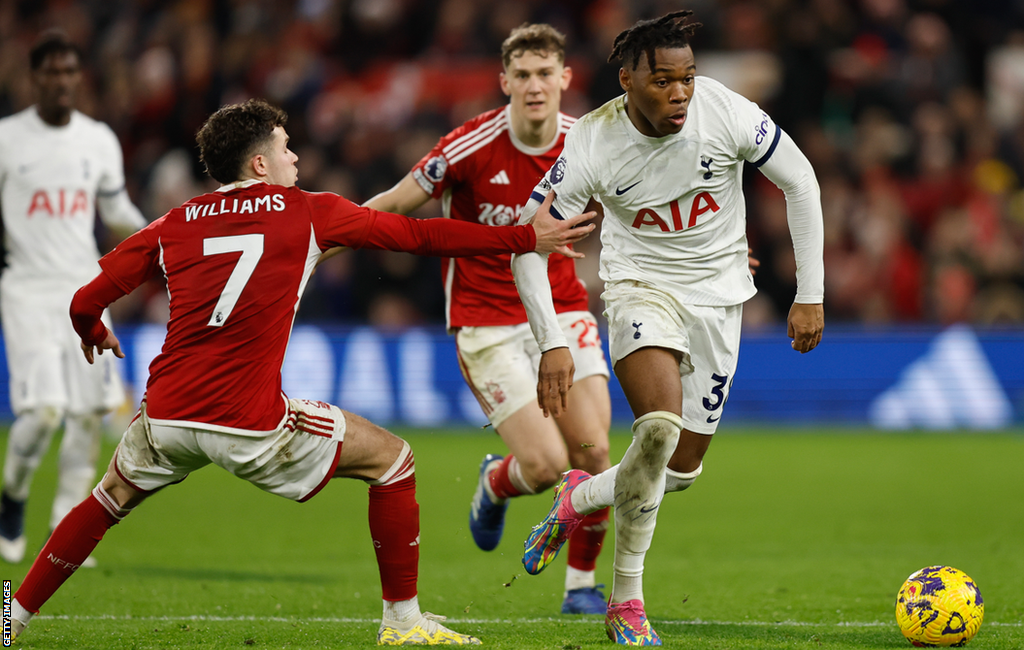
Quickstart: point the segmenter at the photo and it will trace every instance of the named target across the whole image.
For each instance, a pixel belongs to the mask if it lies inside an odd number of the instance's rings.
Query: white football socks
[[[421,613],[418,603],[418,596],[415,596],[409,600],[395,601],[383,600],[383,620],[389,623],[407,623],[409,628],[419,618]]]
[[[53,407],[40,407],[22,412],[12,425],[9,433],[8,450],[4,465],[4,491],[12,499],[23,502],[27,499],[32,478],[48,448],[53,435],[60,426],[62,415],[61,411]]]
[[[70,415],[66,417],[65,428],[59,451],[59,468],[57,489],[51,513],[50,530],[54,529],[68,512],[88,496],[95,482],[97,461],[100,447],[101,417],[98,413],[86,415]]]
[[[613,581],[611,602],[623,602],[634,599],[643,600],[642,580],[644,559],[654,534],[658,508],[664,495],[666,478],[665,471],[668,462],[675,450],[683,425],[679,416],[667,411],[654,411],[641,416],[633,425],[633,441],[623,457],[616,474],[614,504],[616,538]]]

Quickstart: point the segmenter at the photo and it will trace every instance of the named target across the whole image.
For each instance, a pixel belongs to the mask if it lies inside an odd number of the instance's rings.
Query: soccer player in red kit
[[[569,257],[552,258],[548,271],[560,327],[568,338],[576,369],[569,407],[555,419],[546,418],[538,404],[535,379],[540,352],[528,326],[526,313],[513,282],[508,254],[442,260],[447,304],[447,326],[455,333],[461,370],[482,408],[511,453],[504,457],[491,453],[484,457],[470,511],[470,530],[479,548],[492,551],[500,542],[508,498],[542,492],[555,484],[568,466],[593,473],[610,467],[608,436],[611,412],[607,382],[609,373],[594,317],[588,310],[588,294]],[[514,224],[533,187],[562,153],[565,134],[576,119],[560,112],[561,93],[569,86],[573,71],[564,65],[565,40],[563,35],[547,24],[525,24],[513,30],[502,46],[501,88],[510,98],[509,105],[483,113],[446,135],[396,186],[365,203],[367,207],[407,214],[433,198],[441,200],[445,218],[494,226]],[[607,603],[595,583],[595,566],[608,526],[608,508],[591,513],[570,539],[562,613],[605,613]]]
[[[422,222],[357,206],[335,194],[303,192],[297,188],[297,156],[288,149],[284,112],[256,99],[214,112],[196,136],[209,175],[225,184],[215,192],[194,198],[138,232],[99,261],[102,272],[74,296],[70,314],[88,362],[106,349],[123,358],[118,340],[99,319],[103,309],[159,272],[166,276],[171,313],[164,347],[151,365],[147,391],[137,416],[127,429],[101,482],[58,526],[35,561],[12,601],[12,632],[17,637],[40,608],[88,556],[107,531],[152,493],[212,462],[270,492],[299,502],[310,499],[333,477],[357,478],[369,484],[369,520],[382,583],[383,617],[377,640],[380,645],[476,645],[480,640],[439,625],[437,617],[420,612],[417,596],[419,521],[412,450],[406,442],[366,420],[327,403],[287,398],[281,390],[281,367],[301,294],[323,250],[339,246],[385,249],[432,255],[469,255],[552,250],[576,256],[567,246],[593,229],[591,223],[572,230],[592,213],[562,222],[549,217],[540,227],[520,226],[497,229],[456,222]]]

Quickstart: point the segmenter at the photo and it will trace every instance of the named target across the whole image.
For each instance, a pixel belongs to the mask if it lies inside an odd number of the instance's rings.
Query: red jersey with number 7
[[[558,130],[552,143],[542,148],[528,147],[514,135],[507,106],[478,115],[442,138],[410,172],[425,192],[442,201],[444,217],[492,226],[515,224],[535,185],[554,164],[562,152],[565,135],[576,119],[562,113],[558,115]],[[441,260],[446,296],[446,316],[449,327],[511,325],[528,322],[526,313],[514,284],[510,254]],[[575,272],[574,259],[552,254],[548,261],[548,271],[556,313],[588,309],[588,293]]]
[[[120,244],[99,262],[107,279],[126,294],[160,271],[166,276],[171,306],[164,347],[151,364],[146,398],[148,414],[153,421],[258,436],[277,428],[287,412],[280,371],[300,297],[322,251],[336,246],[385,249],[429,255],[491,254],[503,251],[529,252],[537,243],[532,227],[482,228],[438,220],[422,221],[357,206],[337,195],[253,182],[231,186],[196,198],[170,212]],[[76,295],[71,315],[85,343],[97,343],[84,333],[94,331],[99,317],[82,319],[79,307],[89,296]],[[78,292],[86,292],[96,281]]]

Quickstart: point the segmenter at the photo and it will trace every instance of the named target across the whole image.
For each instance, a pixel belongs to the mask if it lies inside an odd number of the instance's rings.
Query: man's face
[[[508,67],[500,76],[501,90],[509,96],[512,111],[528,120],[541,122],[559,110],[561,93],[568,88],[572,74],[571,69],[564,66],[555,53],[545,54],[533,51],[526,51],[517,55],[513,54]]]
[[[695,66],[692,47],[656,49],[654,70],[650,68],[646,54],[641,54],[636,71],[625,68],[620,69],[620,84],[627,93],[627,100],[636,111],[629,116],[639,131],[650,137],[661,137],[679,132],[684,127],[689,103],[694,91]]]
[[[274,129],[269,150],[260,154],[266,175],[263,179],[269,183],[289,187],[296,185],[298,172],[296,164],[299,157],[288,148],[289,137],[283,127],[277,125]]]
[[[61,52],[48,55],[37,70],[33,71],[31,76],[37,95],[39,105],[43,113],[68,113],[75,108],[75,103],[78,87],[81,81],[81,66],[77,55],[73,52]]]

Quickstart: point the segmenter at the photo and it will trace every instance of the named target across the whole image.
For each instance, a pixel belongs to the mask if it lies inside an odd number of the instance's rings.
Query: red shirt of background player
[[[520,212],[536,184],[554,164],[563,149],[565,134],[576,119],[559,112],[557,140],[546,150],[530,147],[518,141],[512,131],[507,106],[480,114],[440,139],[435,146],[411,171],[412,176],[431,197],[441,200],[447,218],[489,225],[510,225],[516,223]],[[446,296],[446,316],[449,327],[518,325],[528,320],[512,278],[510,253],[457,259],[443,258],[442,267]],[[588,310],[588,293],[576,274],[573,259],[556,255],[549,258],[548,271],[556,313]]]

